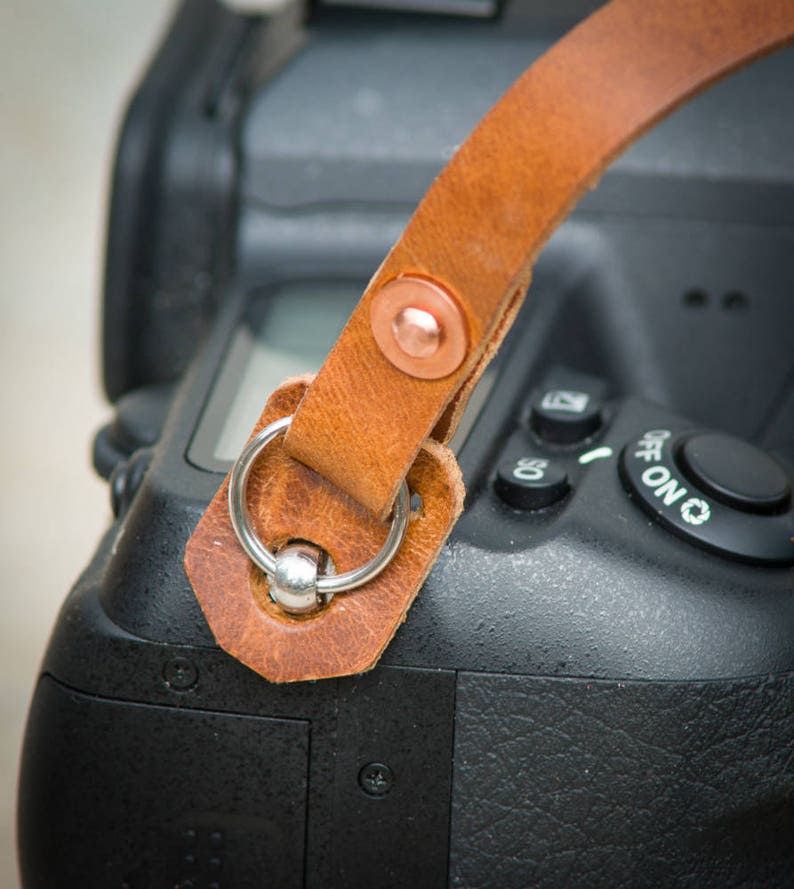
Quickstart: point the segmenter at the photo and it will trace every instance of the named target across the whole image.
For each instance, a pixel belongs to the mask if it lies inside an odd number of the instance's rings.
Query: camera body
[[[269,18],[239,15],[209,2],[186,2],[130,107],[119,144],[109,228],[105,298],[105,380],[117,417],[95,440],[95,464],[110,480],[116,517],[58,618],[31,707],[23,755],[19,803],[20,862],[25,886],[340,887],[785,886],[794,871],[794,516],[789,479],[794,475],[794,179],[791,51],[758,63],[680,110],[619,160],[554,237],[539,260],[527,304],[477,390],[454,444],[468,490],[465,511],[410,613],[377,667],[368,675],[282,686],[268,683],[217,648],[181,566],[185,542],[280,379],[318,367],[370,275],[447,157],[499,95],[566,25],[540,4],[492,10],[472,5],[413,13],[317,8],[305,27],[294,9]]]

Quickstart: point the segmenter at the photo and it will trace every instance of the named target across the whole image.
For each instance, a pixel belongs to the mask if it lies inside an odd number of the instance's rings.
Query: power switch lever
[[[631,496],[651,517],[674,533],[694,544],[729,557],[758,564],[775,565],[794,565],[794,513],[791,509],[790,483],[787,475],[774,459],[756,447],[724,433],[704,431],[676,434],[676,430],[655,428],[647,431],[624,448],[619,464],[620,474]]]

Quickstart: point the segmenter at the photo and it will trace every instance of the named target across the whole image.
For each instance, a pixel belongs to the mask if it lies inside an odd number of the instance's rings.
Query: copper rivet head
[[[392,332],[397,343],[407,356],[420,359],[429,358],[437,352],[441,342],[442,330],[436,318],[428,311],[411,306],[401,309],[392,323]]]
[[[370,321],[374,338],[386,358],[396,367],[409,375],[424,379],[437,379],[448,375],[458,368],[466,355],[468,339],[464,317],[454,298],[438,284],[426,279],[406,276],[391,281],[376,294],[371,305]]]

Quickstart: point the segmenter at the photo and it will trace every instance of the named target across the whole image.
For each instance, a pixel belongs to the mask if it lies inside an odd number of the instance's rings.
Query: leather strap
[[[388,515],[399,485],[427,437],[448,441],[472,390],[519,310],[535,258],[553,231],[614,158],[647,129],[689,97],[740,66],[792,40],[794,32],[794,1],[784,0],[614,0],[571,31],[530,68],[483,119],[428,191],[404,232],[370,282],[361,301],[295,415],[284,446],[290,455],[315,469],[381,518]],[[468,325],[469,349],[458,371],[440,380],[415,379],[396,369],[382,354],[370,330],[371,301],[386,283],[403,275],[419,275],[441,283],[457,299]]]
[[[336,596],[326,609],[305,617],[289,617],[270,600],[267,580],[242,551],[234,535],[227,510],[228,476],[188,542],[185,567],[218,645],[272,682],[285,682],[324,678],[366,671],[375,664],[404,618],[462,509],[464,491],[457,464],[448,449],[435,442],[425,444],[408,474],[409,487],[421,500],[421,507],[413,509],[406,538],[391,564],[363,589]],[[292,539],[309,540],[328,552],[338,572],[350,571],[372,558],[383,544],[388,529],[365,509],[299,462],[290,459],[277,444],[268,448],[254,467],[249,488],[249,504],[256,529],[267,546],[275,550]],[[253,434],[273,421],[293,413],[308,386],[308,377],[287,381],[271,396]]]
[[[372,668],[404,617],[461,510],[463,493],[455,460],[444,444],[454,430],[470,392],[515,317],[529,281],[532,263],[550,234],[616,155],[660,118],[690,96],[741,65],[794,39],[794,0],[614,0],[567,35],[527,71],[486,116],[429,190],[402,236],[376,274],[316,380],[287,383],[271,397],[254,433],[275,419],[295,412],[291,428],[283,443],[271,445],[254,468],[248,501],[256,532],[265,545],[274,549],[295,538],[323,547],[339,571],[347,571],[374,556],[386,535],[385,519],[404,476],[423,502],[412,513],[407,537],[396,558],[382,574],[362,588],[335,597],[328,607],[308,617],[288,617],[270,603],[267,579],[255,569],[231,532],[225,481],[188,542],[185,567],[219,645],[264,676],[278,682],[346,675]],[[433,280],[451,295],[464,316],[468,343],[461,367],[442,379],[420,379],[399,371],[383,356],[370,330],[370,305],[385,285],[404,275]]]

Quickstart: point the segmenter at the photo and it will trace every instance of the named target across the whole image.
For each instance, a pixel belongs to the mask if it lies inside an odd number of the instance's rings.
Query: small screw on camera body
[[[392,770],[388,765],[377,762],[367,763],[360,771],[358,779],[360,787],[367,795],[375,797],[382,797],[389,793],[393,787],[395,778]]]
[[[167,661],[164,666],[162,675],[165,682],[169,688],[180,691],[185,691],[191,689],[196,685],[198,678],[198,671],[196,667],[189,658],[182,656],[175,656]]]

